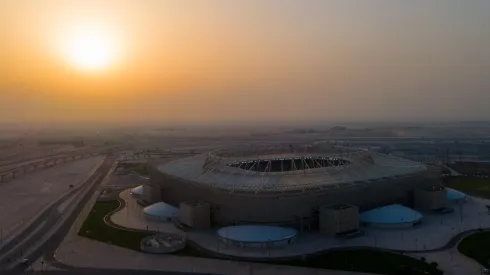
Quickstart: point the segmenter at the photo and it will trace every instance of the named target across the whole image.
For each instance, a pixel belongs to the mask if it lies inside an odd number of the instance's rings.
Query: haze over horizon
[[[490,120],[490,30],[490,1],[483,0],[411,1],[389,0],[356,1],[294,0],[240,1],[147,1],[115,0],[97,1],[65,0],[5,0],[0,3],[0,61],[0,123],[114,123],[209,124],[228,123],[328,121],[439,121]]]

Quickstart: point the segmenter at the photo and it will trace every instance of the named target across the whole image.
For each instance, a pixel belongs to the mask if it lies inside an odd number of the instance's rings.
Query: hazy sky
[[[2,0],[0,7],[0,121],[22,122],[95,121],[185,123],[247,121],[329,121],[490,119],[490,0],[371,0],[367,1],[289,0],[250,0],[244,1],[178,0],[112,0]],[[70,64],[62,54],[62,40],[77,37],[77,26],[86,24],[102,29],[115,41],[116,61],[103,71],[87,72]]]

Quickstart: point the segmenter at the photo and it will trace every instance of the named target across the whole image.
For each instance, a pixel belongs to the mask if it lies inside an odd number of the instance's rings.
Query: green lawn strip
[[[268,263],[293,266],[313,268],[348,270],[370,273],[387,274],[411,274],[416,275],[420,274],[429,275],[443,274],[437,269],[437,265],[431,264],[424,261],[400,254],[371,249],[355,249],[357,250],[334,251],[316,255],[308,256],[303,259],[281,260],[276,260]],[[107,243],[135,250],[140,252],[140,239],[155,234],[151,232],[138,232],[111,227],[104,222],[104,217],[112,211],[116,210],[119,206],[119,202],[116,200],[96,203],[79,231],[79,235],[85,237]],[[173,255],[207,258],[216,258],[212,256],[192,247],[188,245],[183,249]]]
[[[135,250],[140,251],[140,240],[145,237],[153,234],[149,232],[139,232],[120,229],[109,226],[104,222],[104,216],[105,216],[112,211],[118,208],[119,204],[118,200],[111,201],[97,202],[93,207],[90,213],[79,231],[79,235],[85,237],[99,241]]]
[[[459,243],[458,248],[459,252],[466,256],[471,258],[475,260],[485,267],[490,269],[490,232],[479,232],[471,235],[465,238]]]
[[[148,176],[148,173],[147,164],[145,163],[141,164],[140,164],[136,166],[133,170],[134,171],[139,174],[143,176]]]
[[[432,275],[443,274],[437,267],[437,263],[428,263],[424,261],[400,254],[376,250],[366,249],[358,249],[354,250],[335,251],[308,257],[305,259],[290,260],[283,262],[275,262],[278,264],[283,264],[295,266],[354,271],[379,274],[399,275],[400,274],[410,274],[417,275],[428,274]]]
[[[460,191],[469,195],[487,198],[490,198],[490,179],[467,177],[454,177],[448,178],[444,181],[445,186]]]

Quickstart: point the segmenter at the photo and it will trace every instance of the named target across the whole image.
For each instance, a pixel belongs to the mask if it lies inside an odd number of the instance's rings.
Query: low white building
[[[179,218],[180,216],[180,210],[177,208],[171,205],[167,204],[163,202],[158,202],[156,203],[146,207],[143,209],[143,213],[149,218],[161,221],[169,221],[175,218]]]

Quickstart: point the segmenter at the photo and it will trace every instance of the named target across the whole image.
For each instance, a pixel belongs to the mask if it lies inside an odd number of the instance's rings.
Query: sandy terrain
[[[18,229],[22,224],[31,219],[48,204],[69,190],[69,184],[76,186],[82,183],[89,175],[89,173],[99,166],[103,160],[103,157],[95,157],[65,164],[61,164],[52,168],[33,173],[12,181],[4,183],[0,183],[0,210],[0,226],[3,235],[3,239],[7,239],[15,229]]]

